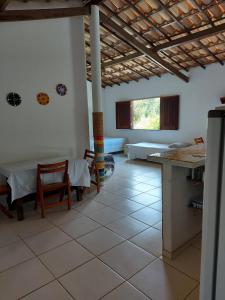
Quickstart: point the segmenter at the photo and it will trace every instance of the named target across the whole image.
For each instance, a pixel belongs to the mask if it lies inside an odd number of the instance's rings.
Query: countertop
[[[172,164],[170,165],[185,167],[190,168],[194,168],[205,165],[206,151],[205,145],[203,144],[198,144],[200,145],[195,145],[185,148],[174,149],[166,152],[160,153],[155,153],[148,156],[147,160],[152,162],[156,162],[164,164]]]

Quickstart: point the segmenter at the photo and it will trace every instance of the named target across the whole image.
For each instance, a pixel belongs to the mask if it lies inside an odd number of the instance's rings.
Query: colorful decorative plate
[[[48,94],[42,92],[38,94],[37,95],[37,100],[40,105],[45,105],[49,104],[50,99],[49,98]]]
[[[57,93],[61,96],[65,96],[67,92],[67,88],[66,85],[62,84],[57,84],[56,89]]]
[[[7,100],[8,104],[15,107],[20,105],[22,101],[22,100],[19,94],[11,92],[7,95]]]

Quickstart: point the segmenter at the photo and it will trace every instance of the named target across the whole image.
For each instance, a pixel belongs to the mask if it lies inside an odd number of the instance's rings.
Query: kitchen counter
[[[160,163],[162,164],[162,192],[163,220],[163,255],[169,258],[173,258],[182,251],[185,247],[189,245],[194,238],[198,236],[201,231],[202,225],[202,215],[200,211],[190,208],[190,204],[193,199],[203,196],[203,183],[201,182],[196,183],[194,179],[195,173],[198,169],[204,169],[206,152],[204,145],[195,145],[190,147],[173,150],[162,153],[156,153],[148,156],[148,161]]]

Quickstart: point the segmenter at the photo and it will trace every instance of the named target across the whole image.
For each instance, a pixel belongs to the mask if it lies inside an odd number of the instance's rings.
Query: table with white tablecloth
[[[0,174],[7,178],[7,182],[11,189],[11,202],[24,197],[28,195],[36,192],[36,188],[37,164],[49,164],[59,162],[68,159],[69,163],[68,168],[69,177],[70,177],[71,186],[75,186],[90,187],[90,175],[88,166],[88,162],[84,159],[78,159],[63,157],[59,157],[55,158],[49,158],[17,162],[1,164],[0,167]],[[62,179],[62,174],[56,173],[46,174],[43,180],[45,184],[56,182],[60,182]]]

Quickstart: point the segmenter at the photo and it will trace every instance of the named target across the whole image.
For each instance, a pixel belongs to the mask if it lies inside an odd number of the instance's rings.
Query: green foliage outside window
[[[132,128],[135,129],[159,130],[160,130],[160,98],[149,98],[151,99],[137,100],[132,101],[132,121],[133,125]]]

